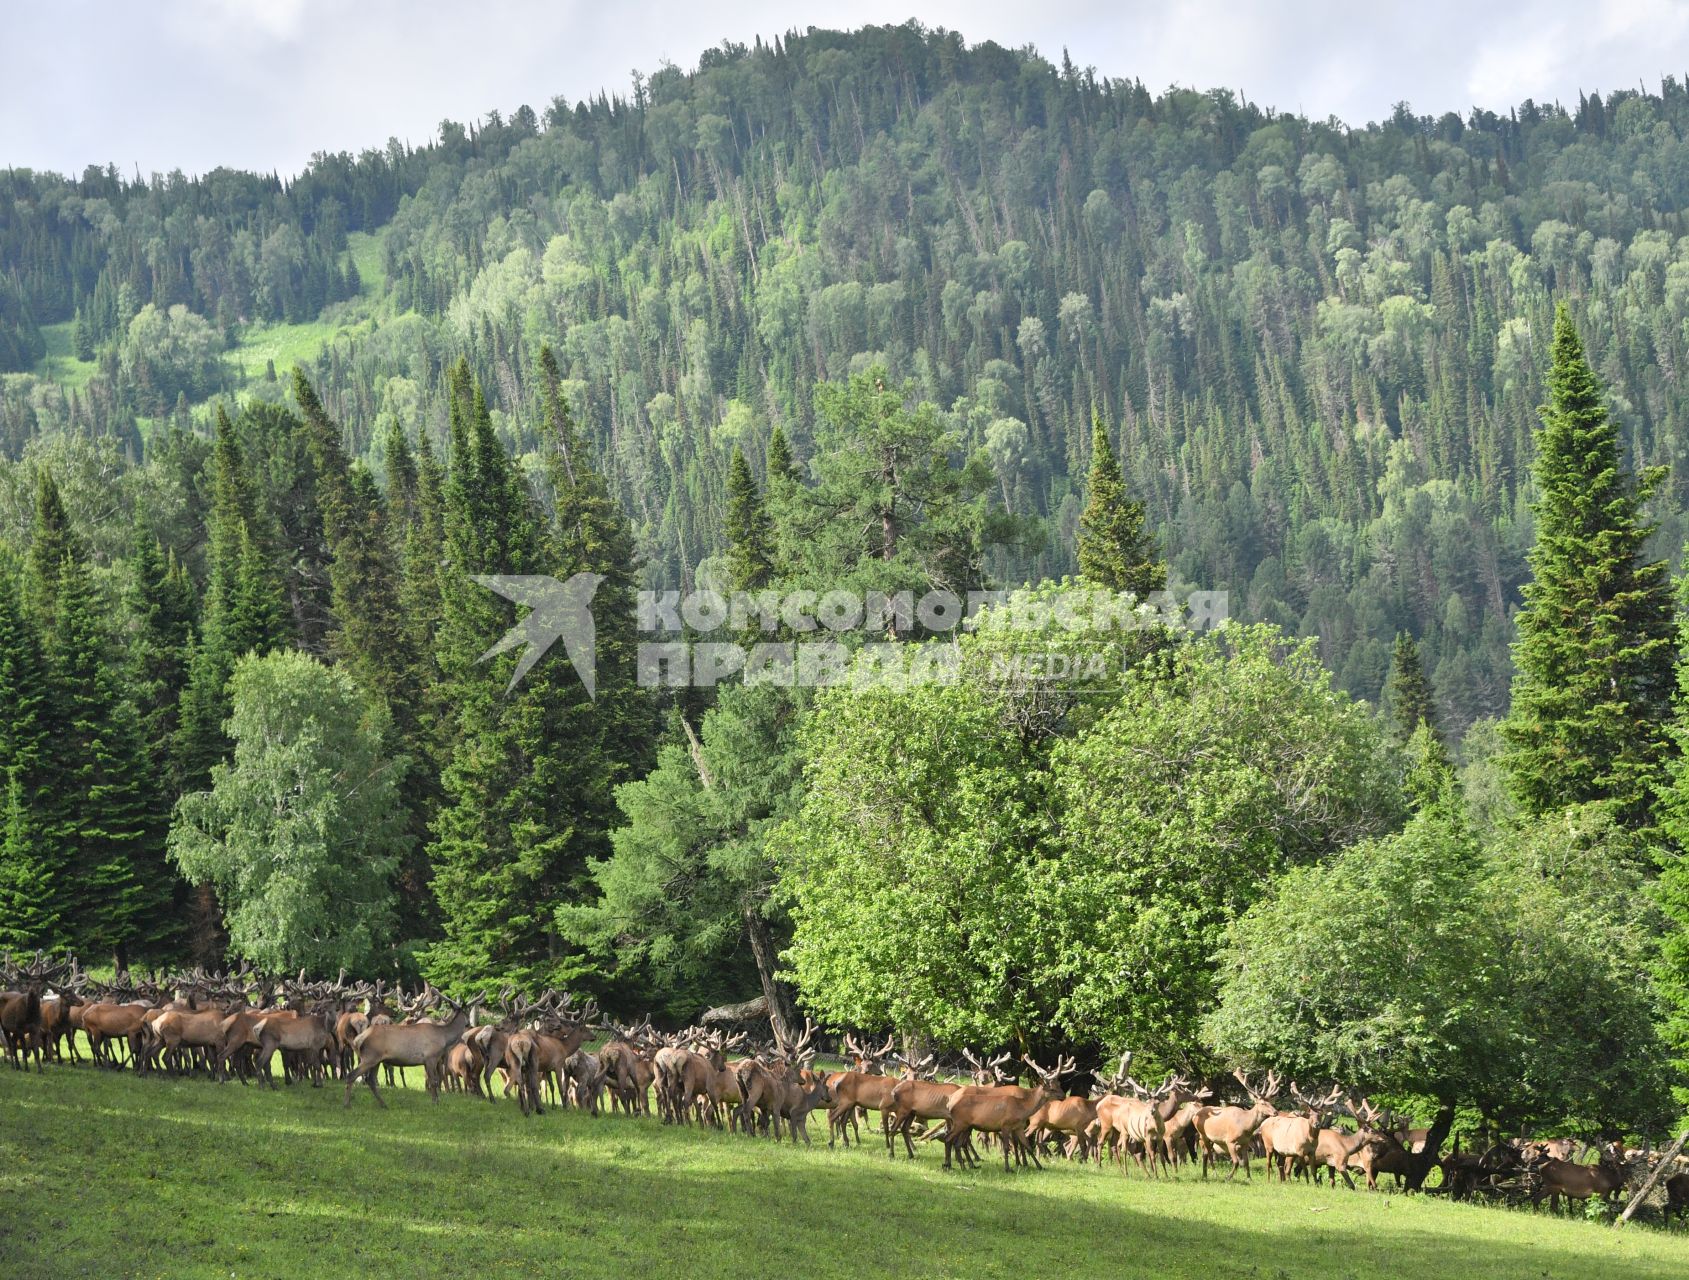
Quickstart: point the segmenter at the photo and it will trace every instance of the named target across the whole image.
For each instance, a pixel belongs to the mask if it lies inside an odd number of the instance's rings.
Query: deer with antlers
[[[540,1081],[557,1105],[562,1105],[568,1061],[588,1038],[599,1013],[596,1004],[590,1000],[579,1010],[574,1009],[572,997],[566,993],[543,998],[536,1007],[534,1067]]]
[[[1028,1120],[1026,1128],[1028,1140],[1035,1144],[1059,1134],[1067,1136],[1063,1151],[1065,1158],[1086,1161],[1090,1158],[1099,1134],[1098,1111],[1099,1096],[1094,1089],[1091,1096],[1075,1095],[1051,1099],[1042,1104]]]
[[[840,1137],[848,1147],[853,1135],[860,1146],[859,1114],[865,1119],[868,1111],[880,1112],[884,1125],[896,1080],[884,1074],[883,1067],[894,1051],[895,1038],[890,1036],[878,1050],[862,1046],[850,1035],[845,1035],[843,1045],[850,1068],[828,1077],[833,1099],[829,1109],[829,1147]]]
[[[935,1080],[936,1058],[931,1053],[915,1062],[899,1056],[907,1074],[894,1085],[890,1101],[890,1111],[886,1124],[887,1157],[895,1159],[895,1142],[898,1135],[903,1138],[908,1158],[915,1159],[911,1130],[917,1121],[924,1123],[946,1120],[949,1099],[962,1087],[954,1082]]]
[[[30,1057],[34,1057],[38,1073],[43,1071],[43,1048],[45,1037],[43,1022],[43,995],[56,972],[43,954],[38,952],[32,965],[19,970],[16,975],[18,989],[0,992],[0,1041],[14,1069],[27,1069]]]
[[[1042,1104],[1060,1096],[1059,1077],[1075,1069],[1072,1057],[1059,1060],[1053,1068],[1046,1070],[1024,1054],[1022,1060],[1030,1069],[1039,1083],[1029,1090],[1016,1085],[964,1086],[951,1096],[946,1111],[945,1168],[951,1168],[953,1159],[978,1163],[968,1144],[973,1131],[997,1134],[1003,1152],[1005,1173],[1010,1169],[1011,1149],[1019,1163],[1030,1153],[1033,1164],[1042,1168],[1036,1150],[1025,1141],[1026,1123]]]
[[[438,1103],[441,1073],[440,1063],[446,1052],[470,1022],[473,1008],[484,997],[458,1004],[425,986],[423,994],[406,1010],[418,1015],[418,1021],[372,1025],[355,1040],[358,1064],[347,1076],[344,1105],[350,1108],[353,1091],[360,1079],[367,1085],[377,1105],[386,1108],[375,1083],[374,1072],[383,1065],[423,1067],[430,1097]],[[424,1005],[431,997],[453,1008],[452,1016],[444,1023],[421,1020],[420,1015]]]
[[[1268,1071],[1263,1090],[1256,1091],[1241,1070],[1233,1073],[1253,1103],[1250,1107],[1225,1106],[1198,1113],[1192,1122],[1204,1147],[1202,1169],[1205,1178],[1217,1154],[1223,1154],[1232,1162],[1227,1181],[1234,1179],[1239,1166],[1243,1169],[1247,1178],[1252,1178],[1249,1161],[1256,1134],[1262,1123],[1278,1112],[1271,1099],[1278,1093],[1279,1079],[1275,1072]]]
[[[1632,1159],[1618,1142],[1601,1147],[1596,1165],[1587,1165],[1550,1157],[1531,1165],[1536,1180],[1530,1198],[1533,1209],[1539,1206],[1544,1198],[1550,1199],[1550,1212],[1557,1212],[1562,1196],[1569,1202],[1599,1197],[1610,1203],[1616,1203],[1618,1193],[1629,1180]]]
[[[1256,1131],[1270,1169],[1276,1168],[1281,1183],[1288,1181],[1292,1173],[1311,1168],[1320,1134],[1328,1125],[1332,1109],[1341,1099],[1341,1090],[1335,1089],[1321,1098],[1311,1098],[1303,1094],[1293,1080],[1290,1087],[1291,1096],[1305,1108],[1304,1114],[1279,1112],[1263,1121]]]
[[[651,1056],[650,1025],[648,1019],[640,1028],[626,1028],[612,1024],[613,1036],[597,1055],[611,1099],[612,1110],[622,1110],[630,1114],[650,1114],[650,1092],[655,1079],[655,1070]]]
[[[1107,1093],[1096,1104],[1099,1144],[1119,1149],[1123,1172],[1125,1168],[1124,1154],[1130,1154],[1142,1172],[1152,1177],[1171,1170],[1172,1149],[1167,1136],[1167,1126],[1186,1105],[1202,1102],[1211,1096],[1210,1091],[1194,1089],[1180,1077],[1171,1077],[1155,1090],[1149,1090],[1127,1074],[1132,1054],[1128,1051],[1122,1057],[1120,1065],[1110,1083],[1112,1089],[1130,1088],[1135,1096]]]
[[[825,1077],[813,1071],[812,1065],[818,1051],[811,1044],[817,1028],[811,1019],[806,1018],[804,1031],[795,1042],[786,1043],[776,1031],[777,1050],[766,1070],[770,1080],[769,1107],[773,1122],[773,1135],[778,1141],[781,1122],[785,1124],[790,1141],[795,1144],[801,1136],[806,1146],[811,1142],[807,1130],[807,1119],[811,1111],[830,1100],[830,1091]]]

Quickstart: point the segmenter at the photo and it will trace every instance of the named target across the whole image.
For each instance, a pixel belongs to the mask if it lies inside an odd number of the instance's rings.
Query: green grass
[[[662,1126],[654,1120],[551,1113],[525,1121],[513,1105],[452,1096],[433,1106],[419,1089],[388,1091],[390,1110],[377,1112],[363,1088],[347,1112],[338,1086],[262,1092],[256,1087],[114,1073],[81,1065],[22,1075],[0,1065],[0,1276],[23,1277],[399,1275],[967,1277],[1325,1277],[1680,1277],[1689,1274],[1689,1236],[1392,1195],[1183,1180],[1159,1184],[1093,1168],[944,1174],[930,1148],[916,1163],[887,1161],[878,1148],[827,1150],[824,1117],[812,1118],[813,1149]]]
[[[370,315],[378,308],[377,299],[385,280],[382,241],[380,233],[356,232],[348,234],[348,249],[359,270],[361,286],[360,298],[335,305],[316,320],[294,324],[280,323],[248,327],[240,332],[238,342],[226,355],[225,359],[249,381],[263,377],[267,361],[273,361],[278,377],[285,377],[295,364],[310,365],[324,346],[341,334],[360,332],[368,327]]]
[[[385,273],[382,236],[380,232],[351,232],[348,236],[348,250],[357,267],[361,283],[361,297],[374,298],[385,284]]]
[[[277,376],[285,378],[295,364],[310,366],[324,346],[342,332],[352,332],[362,328],[362,324],[342,325],[320,320],[293,324],[279,323],[249,327],[241,331],[238,343],[225,354],[225,361],[248,381],[264,377],[267,361],[273,361]]]
[[[47,355],[34,369],[36,377],[79,391],[84,389],[97,368],[97,362],[77,360],[74,350],[74,320],[40,327],[47,349]]]

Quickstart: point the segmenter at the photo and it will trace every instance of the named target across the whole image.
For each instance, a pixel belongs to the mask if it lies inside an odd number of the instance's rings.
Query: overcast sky
[[[1075,63],[1161,89],[1171,84],[1237,89],[1257,104],[1360,123],[1384,116],[1404,98],[1420,113],[1508,107],[1527,97],[1575,102],[1578,90],[1657,85],[1661,75],[1689,72],[1689,4],[1681,0],[1429,0],[1372,7],[1354,0],[902,0],[735,0],[731,5],[661,0],[470,0],[55,0],[10,8],[0,74],[0,164],[79,173],[86,164],[113,162],[125,170],[202,172],[220,164],[293,174],[317,151],[380,147],[390,136],[423,143],[443,118],[466,120],[527,103],[541,111],[559,93],[573,100],[605,88],[625,92],[634,67],[649,72],[667,60],[686,68],[722,38],[745,42],[797,26],[848,27],[910,18],[1009,46],[1034,45],[1054,62],[1066,46]]]

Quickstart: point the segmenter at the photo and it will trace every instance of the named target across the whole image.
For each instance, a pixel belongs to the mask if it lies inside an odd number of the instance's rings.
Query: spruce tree
[[[1405,747],[1421,724],[1429,726],[1433,736],[1438,734],[1433,694],[1422,665],[1417,645],[1409,633],[1401,632],[1396,637],[1385,697],[1396,742]]]
[[[150,763],[160,776],[169,776],[171,744],[178,725],[178,705],[186,682],[194,603],[191,585],[173,555],[167,558],[155,536],[138,519],[128,564],[129,574],[123,597],[126,625],[124,652],[128,690],[140,718],[140,726]]]
[[[4,829],[0,834],[0,948],[25,949],[62,947],[70,942],[64,926],[64,847],[46,839],[38,810],[46,774],[44,757],[48,693],[46,669],[39,636],[23,608],[21,585],[8,567],[0,563],[0,778],[6,782]]]
[[[1678,1055],[1680,1069],[1689,1072],[1689,546],[1686,550],[1686,564],[1677,581],[1678,643],[1676,711],[1667,731],[1675,750],[1657,793],[1656,813],[1660,836],[1658,877],[1654,885],[1655,901],[1669,924],[1661,934],[1655,970],[1656,986],[1665,1014],[1662,1034]]]
[[[290,631],[284,585],[272,558],[255,532],[258,521],[257,501],[233,425],[219,405],[214,446],[207,464],[206,486],[210,494],[207,585],[198,630],[189,648],[187,688],[178,707],[178,725],[172,749],[175,789],[179,792],[200,790],[208,783],[211,767],[225,757],[230,746],[223,727],[230,708],[226,687],[236,660],[249,651],[266,652],[286,641]]]
[[[429,854],[444,937],[423,956],[424,971],[434,982],[456,986],[502,980],[535,985],[550,976],[554,951],[551,916],[556,904],[544,890],[566,828],[552,811],[545,785],[557,781],[553,764],[569,744],[532,741],[544,718],[541,693],[556,664],[543,664],[507,693],[514,653],[483,663],[482,656],[515,621],[515,611],[471,575],[542,573],[537,515],[494,432],[484,399],[461,361],[451,377],[452,445],[444,514],[446,572],[440,575],[442,618],[436,644],[447,704],[454,718],[454,746],[442,779],[445,794]],[[538,758],[524,758],[524,739],[542,752]]]
[[[149,794],[149,776],[141,750],[135,713],[117,685],[88,572],[78,559],[66,555],[59,579],[55,622],[49,647],[50,688],[45,759],[51,795],[43,805],[43,838],[57,846],[66,871],[66,916],[78,949],[89,954],[108,954],[119,969],[127,967],[131,945],[167,920],[174,883],[164,859],[165,835],[159,806]]]
[[[50,631],[54,623],[57,586],[63,562],[67,556],[81,558],[82,550],[79,538],[72,527],[60,492],[51,472],[44,466],[38,470],[26,584],[27,605],[42,632]]]
[[[424,958],[424,970],[434,981],[459,986],[504,980],[533,984],[566,981],[584,966],[564,949],[554,913],[584,892],[590,860],[607,854],[614,786],[626,775],[626,762],[643,749],[643,705],[635,681],[632,536],[580,441],[562,397],[554,363],[541,357],[542,411],[555,516],[543,530],[537,505],[499,443],[481,393],[461,370],[453,379],[453,464],[447,478],[444,530],[449,571],[439,577],[442,614],[437,653],[456,735],[430,854],[444,937]],[[579,571],[603,575],[591,604],[596,636],[597,701],[591,698],[559,645],[513,686],[509,684],[517,652],[482,660],[518,616],[510,605],[472,579],[475,574],[547,574],[563,582]]]
[[[800,478],[789,441],[782,427],[777,424],[772,430],[766,454],[766,472],[770,489],[782,484],[796,483]]]
[[[3,810],[0,814],[0,950],[26,951],[35,949],[56,950],[69,947],[73,941],[65,926],[66,880],[60,873],[60,858],[42,831],[21,769],[14,768],[7,774]]]
[[[16,576],[0,561],[0,777],[21,769],[27,779],[39,768],[47,697],[46,672],[39,632],[23,607],[21,588]]]
[[[724,531],[728,547],[727,555],[732,586],[737,591],[753,591],[767,585],[772,573],[770,521],[750,468],[742,452],[736,447],[732,455],[727,483],[727,507]]]
[[[1079,521],[1077,552],[1080,573],[1086,579],[1109,590],[1129,592],[1140,600],[1165,587],[1168,573],[1147,530],[1144,506],[1129,496],[1118,461],[1100,415],[1093,418],[1092,462],[1087,484],[1087,502]]]
[[[372,477],[363,466],[351,464],[341,443],[341,428],[329,417],[301,370],[294,370],[294,389],[303,417],[303,427],[316,477],[316,491],[330,555],[328,570],[333,614],[329,635],[329,652],[346,666],[358,686],[384,701],[406,753],[415,747],[418,689],[412,684],[416,664],[409,651],[412,640],[401,613],[399,567],[386,527],[387,511]]]
[[[1565,302],[1557,307],[1549,382],[1550,402],[1543,410],[1535,473],[1536,536],[1513,651],[1515,667],[1511,709],[1501,728],[1510,747],[1504,758],[1515,795],[1524,813],[1534,816],[1584,802],[1609,802],[1617,820],[1638,828],[1650,823],[1654,775],[1667,754],[1673,680],[1673,610],[1664,563],[1644,558],[1645,543],[1654,528],[1643,517],[1643,505],[1665,472],[1651,467],[1635,477],[1624,468],[1617,429],[1608,412],[1603,390],[1589,366]]]

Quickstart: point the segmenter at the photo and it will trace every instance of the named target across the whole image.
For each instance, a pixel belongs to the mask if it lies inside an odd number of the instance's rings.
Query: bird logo
[[[526,645],[507,686],[508,694],[560,638],[567,654],[590,698],[596,699],[595,622],[589,605],[605,575],[580,571],[563,582],[546,575],[474,575],[474,582],[529,611],[477,660],[483,662],[520,645]]]

